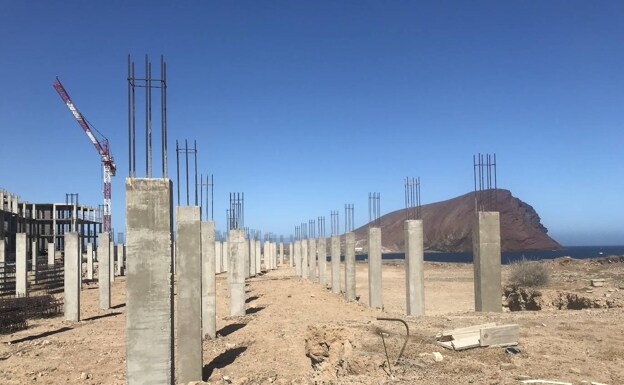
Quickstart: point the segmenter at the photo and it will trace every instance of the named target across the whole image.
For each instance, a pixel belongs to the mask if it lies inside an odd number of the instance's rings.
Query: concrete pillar
[[[170,180],[162,178],[126,178],[126,235],[128,261],[127,266],[126,299],[127,312],[126,317],[126,344],[127,385],[173,384],[173,329],[173,296],[172,213],[172,184]]]
[[[77,232],[67,232],[64,236],[64,310],[65,320],[74,321],[80,321],[80,297],[81,275],[81,257],[79,253],[79,236]]]
[[[223,241],[222,244],[222,271],[226,273],[229,269],[230,249],[228,245],[228,241]]]
[[[6,259],[6,240],[4,239],[0,239],[0,263],[5,263]]]
[[[262,272],[261,267],[261,256],[262,258],[261,251],[261,247],[260,240],[255,240],[255,256],[256,270],[256,274],[260,274]]]
[[[215,223],[211,221],[202,222],[201,230],[202,270],[202,326],[203,338],[216,338],[216,262]]]
[[[304,278],[308,278],[309,271],[308,260],[308,243],[307,239],[302,239],[301,242],[301,276]]]
[[[355,253],[355,235],[352,231],[345,234],[345,298],[349,301],[356,300],[356,276]]]
[[[416,316],[425,316],[424,268],[423,220],[408,220],[404,222],[405,242],[405,258],[406,280],[406,314]]]
[[[318,255],[318,276],[320,285],[324,288],[327,286],[326,275],[326,268],[327,252],[326,237],[319,237],[318,242],[318,247],[317,251]]]
[[[474,269],[475,305],[475,311],[480,312],[502,312],[501,261],[500,232],[500,220],[498,212],[477,212],[475,216],[475,223],[473,227],[473,247]]]
[[[93,280],[93,261],[94,257],[93,250],[93,243],[89,242],[86,247],[87,253],[87,279],[89,280]]]
[[[229,231],[228,235],[230,255],[229,267],[230,307],[230,316],[245,316],[245,288],[244,265],[244,260],[246,259],[247,247],[246,247],[244,230],[240,229],[234,229]]]
[[[280,262],[279,263],[280,265],[284,265],[284,244],[281,242],[280,241],[279,248],[279,258]]]
[[[110,279],[110,236],[108,232],[98,234],[98,246],[97,250],[98,260],[98,280],[99,302],[99,308],[105,310],[111,308]]]
[[[118,276],[123,276],[125,268],[124,264],[125,256],[125,246],[123,243],[119,243],[116,247],[117,273]]]
[[[27,297],[27,260],[28,262],[27,253],[27,233],[18,233],[14,236],[16,237],[16,241],[15,245],[16,249],[16,271],[15,273],[16,297]]]
[[[301,241],[297,239],[294,243],[293,250],[293,256],[296,274],[297,276],[301,276]]]
[[[382,270],[381,229],[378,227],[370,227],[369,230],[368,245],[369,249],[368,254],[368,269],[369,303],[370,307],[383,309],[383,298],[382,275]]]
[[[288,244],[288,254],[289,266],[292,267],[294,266],[293,251],[293,244],[292,242]]]
[[[271,255],[271,264],[273,269],[275,269],[277,268],[278,254],[277,248],[277,244],[276,242],[272,242],[271,245],[272,254]]]
[[[331,238],[331,287],[333,293],[341,293],[340,280],[340,260],[341,254],[340,235],[333,235]]]
[[[201,381],[203,364],[202,355],[202,297],[205,291],[202,289],[201,232],[200,206],[177,206],[176,211],[176,292],[175,305],[176,309],[175,324],[175,366],[177,383],[187,383],[193,381]]]
[[[245,246],[247,250],[246,256],[247,256],[244,261],[244,270],[245,278],[249,278],[251,269],[250,264],[250,239],[245,239]]]
[[[317,282],[317,243],[315,238],[309,238],[308,241],[308,279],[313,282]]]
[[[110,270],[110,274],[109,279],[110,277],[110,281],[112,284],[115,280],[115,262],[117,259],[117,253],[118,251],[116,246],[114,242],[111,241],[110,264],[109,266]]]
[[[215,241],[215,273],[218,274],[222,272],[221,262],[222,256],[222,245],[220,241]]]
[[[52,241],[51,243],[48,243],[48,265],[54,265],[55,261],[55,245]]]
[[[251,277],[256,275],[256,260],[255,251],[256,253],[255,241],[254,239],[249,239],[249,276]]]
[[[267,241],[264,242],[263,253],[264,261],[265,271],[269,271],[270,269],[270,243]]]
[[[31,242],[31,270],[34,272],[38,271],[37,270],[38,249],[38,247],[37,242],[36,240]]]

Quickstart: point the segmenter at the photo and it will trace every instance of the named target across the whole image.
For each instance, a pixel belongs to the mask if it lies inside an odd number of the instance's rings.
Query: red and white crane
[[[116,166],[110,151],[108,139],[103,138],[103,146],[95,136],[88,122],[78,110],[73,103],[57,76],[53,86],[69,109],[93,144],[100,155],[103,168],[103,193],[104,197],[103,214],[103,232],[111,232],[111,177],[116,175]]]

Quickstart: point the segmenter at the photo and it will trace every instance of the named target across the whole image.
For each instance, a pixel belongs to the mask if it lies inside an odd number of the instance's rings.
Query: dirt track
[[[224,273],[217,276],[218,339],[204,341],[204,381],[215,384],[311,384],[316,383],[355,384],[402,383],[452,384],[516,384],[518,378],[538,378],[579,383],[583,380],[612,384],[624,384],[624,334],[622,330],[623,308],[478,314],[473,312],[472,265],[426,263],[426,318],[403,317],[405,297],[402,265],[384,265],[384,312],[366,307],[366,264],[358,264],[358,293],[361,302],[347,303],[342,297],[294,275],[294,270],[286,267],[249,280],[247,287],[248,315],[241,318],[226,318],[228,309],[226,279]],[[113,309],[104,312],[97,309],[96,285],[85,285],[82,295],[82,322],[64,322],[61,317],[32,321],[29,329],[0,337],[0,384],[125,384],[125,281],[122,277],[114,283],[112,291]],[[439,330],[473,325],[486,322],[519,323],[521,330],[519,355],[509,355],[501,348],[480,348],[459,352],[452,352],[435,345],[433,337]],[[549,262],[554,274],[553,291],[566,289],[586,293],[586,277],[608,276],[606,287],[592,289],[591,296],[608,296],[618,304],[622,303],[624,291],[618,288],[624,283],[624,263],[602,265],[574,261],[570,263]],[[378,316],[399,317],[409,321],[411,336],[402,365],[393,367],[394,380],[388,375],[382,343],[378,332],[381,328],[391,334],[386,340],[391,361],[397,356],[405,333],[402,325],[375,320]],[[435,363],[429,352],[440,351],[445,359]],[[315,358],[315,368],[306,353]]]

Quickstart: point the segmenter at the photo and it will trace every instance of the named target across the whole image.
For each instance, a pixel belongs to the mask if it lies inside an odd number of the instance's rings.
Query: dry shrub
[[[509,284],[514,287],[542,287],[548,285],[550,281],[550,272],[547,265],[521,257],[522,259],[512,262],[509,278]]]

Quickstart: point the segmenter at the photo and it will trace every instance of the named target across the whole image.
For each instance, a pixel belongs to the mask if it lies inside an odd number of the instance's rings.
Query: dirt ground
[[[581,261],[562,259],[545,262],[554,276],[550,286],[539,293],[543,310],[494,313],[474,313],[472,264],[426,263],[426,317],[405,317],[404,266],[400,263],[384,264],[384,312],[367,307],[367,268],[365,263],[357,263],[357,302],[346,302],[341,295],[332,293],[318,284],[295,276],[294,269],[286,266],[249,280],[247,286],[247,316],[235,318],[228,317],[226,274],[217,275],[217,339],[204,341],[204,382],[214,384],[517,384],[523,379],[543,379],[577,384],[594,382],[615,385],[624,383],[624,257],[606,261]],[[66,322],[60,317],[31,320],[28,329],[0,337],[0,384],[125,384],[125,277],[118,277],[112,287],[112,309],[104,311],[98,309],[96,284],[84,284],[81,296],[82,322]],[[434,335],[442,330],[481,324],[488,322],[520,324],[519,354],[509,354],[502,348],[477,348],[458,352],[446,350],[435,344]],[[395,317],[408,321],[410,337],[401,362],[395,363],[405,335],[405,328],[398,322],[380,321],[376,317]],[[560,298],[572,298],[591,308],[569,311]],[[387,332],[385,338],[392,374],[389,370],[379,330]],[[605,278],[605,286],[593,288],[589,286],[589,278]],[[431,352],[440,352],[444,360],[435,362]],[[503,270],[504,282],[509,268],[505,266]]]

